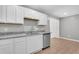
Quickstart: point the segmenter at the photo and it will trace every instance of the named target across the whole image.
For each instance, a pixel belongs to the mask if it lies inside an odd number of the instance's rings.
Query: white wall
[[[70,38],[71,39],[75,39],[79,40],[79,15],[74,15],[72,16],[66,17],[61,19],[60,22],[60,36],[63,37]]]
[[[59,37],[59,19],[51,17],[49,17],[50,25],[51,38],[55,37]]]

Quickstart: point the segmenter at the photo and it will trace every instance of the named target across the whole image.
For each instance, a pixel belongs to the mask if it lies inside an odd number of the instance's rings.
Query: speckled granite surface
[[[24,33],[28,35],[31,34],[29,35],[33,34],[31,35],[40,34],[50,33],[48,32],[38,32],[34,31],[32,32],[28,31],[30,32],[20,31],[22,32],[0,32],[0,36],[5,35],[10,35],[19,34],[23,34]]]
[[[34,31],[32,32],[28,31],[30,32],[20,31],[22,32],[0,32],[0,40],[3,39],[13,38],[26,36],[27,38],[27,36],[40,35],[47,33],[49,32],[38,32]]]

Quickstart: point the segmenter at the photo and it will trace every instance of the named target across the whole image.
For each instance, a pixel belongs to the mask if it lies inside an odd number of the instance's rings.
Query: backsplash
[[[32,30],[38,30],[38,28],[40,32],[41,30],[47,32],[49,32],[49,26],[38,26],[38,22],[36,21],[29,20],[25,20],[23,25],[13,24],[0,24],[0,32],[14,32],[27,31],[32,31],[30,30],[34,31]]]
[[[16,31],[17,32],[25,30],[24,29],[23,25],[19,25],[11,24],[0,24],[0,32],[12,32]]]
[[[29,20],[24,20],[24,29],[25,31],[29,31],[30,28],[30,30],[34,30],[40,29],[38,31],[50,32],[49,31],[49,25],[45,26],[46,25],[40,25],[39,27],[38,22],[39,21]],[[49,24],[49,23],[48,22],[48,24]],[[37,29],[35,29],[35,28],[36,28]]]

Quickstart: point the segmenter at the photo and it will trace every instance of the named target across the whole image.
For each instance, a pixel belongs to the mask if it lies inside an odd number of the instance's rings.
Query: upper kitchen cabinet
[[[7,8],[7,23],[12,23],[19,24],[23,24],[24,22],[24,11],[22,10],[25,10],[21,7],[20,6],[8,5]]]
[[[32,10],[31,9],[31,13],[30,13],[32,18],[34,19],[38,19],[39,20],[40,15],[38,11]]]
[[[15,10],[15,6],[11,5],[7,5],[7,23],[16,23],[16,15]]]
[[[24,8],[19,6],[16,6],[16,22],[19,24],[24,24]]]
[[[41,13],[40,12],[39,17],[38,25],[47,25],[48,23],[48,16],[45,14]]]
[[[6,23],[6,6],[4,5],[0,5],[0,23]]]
[[[27,18],[38,19],[39,17],[39,13],[37,11],[27,8],[25,8],[25,10],[24,17]]]
[[[24,18],[29,17],[31,17],[30,12],[31,14],[31,10],[27,8],[24,9],[25,14],[24,12]]]
[[[39,20],[38,23],[38,25],[47,25],[48,23],[48,16],[47,15],[37,11],[27,8],[25,8],[24,18],[25,16],[25,18],[29,17],[27,18],[38,19]]]

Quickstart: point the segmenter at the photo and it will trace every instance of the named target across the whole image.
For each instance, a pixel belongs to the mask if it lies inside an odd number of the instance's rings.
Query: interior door
[[[50,17],[49,19],[50,25],[51,38],[55,37],[59,37],[59,33],[60,35],[59,30],[59,19]]]

